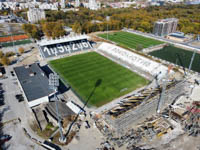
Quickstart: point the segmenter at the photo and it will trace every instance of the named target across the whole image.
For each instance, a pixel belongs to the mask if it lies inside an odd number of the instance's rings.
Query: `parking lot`
[[[1,136],[4,135],[10,135],[12,138],[8,141],[4,143],[3,148],[7,148],[10,150],[29,150],[33,149],[34,150],[38,150],[43,149],[42,147],[36,144],[25,135],[23,131],[23,128],[27,128],[28,131],[29,129],[28,122],[29,118],[31,119],[30,111],[28,109],[24,100],[24,96],[23,96],[18,84],[15,73],[13,71],[12,67],[7,67],[6,70],[6,74],[7,78],[0,80],[0,100],[2,105],[0,107],[1,118],[1,122],[4,123]],[[20,118],[20,122],[19,120],[18,118]],[[39,139],[41,138],[35,137]]]

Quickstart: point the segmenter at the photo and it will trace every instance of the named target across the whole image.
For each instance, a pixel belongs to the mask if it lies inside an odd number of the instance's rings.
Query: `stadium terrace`
[[[160,78],[166,74],[167,70],[168,70],[166,66],[163,66],[163,65],[151,60],[147,58],[132,52],[126,50],[117,46],[110,44],[106,43],[102,43],[98,48],[99,51],[102,51],[115,57],[115,58],[120,59],[128,63],[129,64],[134,66],[154,76],[158,74],[160,74],[159,77]]]
[[[59,39],[53,39],[47,40],[49,39],[44,39],[38,42],[37,44],[39,45],[40,53],[42,58],[47,58],[59,56],[66,54],[73,53],[81,51],[88,50],[92,48],[92,46],[88,40],[89,37],[85,35],[77,35],[73,36],[63,37]]]

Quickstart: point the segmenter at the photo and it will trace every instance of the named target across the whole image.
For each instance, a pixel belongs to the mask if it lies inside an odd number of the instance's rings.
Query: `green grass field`
[[[98,107],[104,104],[109,102],[114,99],[130,92],[147,84],[149,80],[147,80],[133,72],[110,60],[104,57],[97,53],[93,52],[82,54],[55,60],[49,62],[50,65],[66,82],[70,84],[73,89],[81,96],[83,100],[87,100],[93,89],[97,80],[102,80],[101,84],[97,87],[93,95],[89,101],[89,105],[97,106]]]
[[[160,58],[164,60],[166,60],[175,64],[181,65],[176,55],[177,54],[179,54],[181,59],[182,59],[183,65],[184,67],[189,68],[189,66],[193,53],[192,51],[188,51],[183,49],[171,46],[167,46],[169,47],[164,47],[163,49],[149,53],[150,55]],[[200,54],[198,54],[196,53],[192,66],[192,68],[191,69],[195,71],[200,72]]]
[[[145,48],[161,44],[164,42],[159,41],[149,38],[144,37],[142,36],[127,32],[124,32],[120,31],[122,32],[118,32],[110,33],[108,34],[108,38],[109,40],[114,42],[124,47],[130,48],[137,49],[138,46],[141,45],[143,49],[144,48]],[[99,34],[98,36],[103,38],[106,39],[107,39],[107,35],[106,33],[104,34]]]

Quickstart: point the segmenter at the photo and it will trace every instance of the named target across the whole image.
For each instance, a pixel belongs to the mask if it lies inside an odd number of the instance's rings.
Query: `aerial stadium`
[[[165,47],[165,43],[161,41],[126,32],[120,30],[120,32],[105,34],[98,34],[97,37],[104,38],[117,44],[112,44],[105,42],[101,42],[97,44],[92,44],[88,36],[82,35],[74,37],[42,42],[39,43],[41,57],[47,60],[51,69],[59,75],[61,79],[66,85],[70,86],[72,90],[80,99],[90,107],[95,107],[96,111],[100,110],[104,124],[109,127],[110,130],[114,131],[118,134],[124,134],[125,129],[129,129],[135,124],[144,120],[148,116],[164,109],[167,105],[172,103],[177,97],[185,92],[186,83],[174,78],[177,72],[181,74],[183,73],[175,66],[169,62],[165,63],[156,59],[154,59],[155,53],[161,51],[157,49],[161,44],[163,49]],[[137,44],[141,44],[143,48],[147,49],[156,47],[155,51],[146,54],[141,52],[135,51]],[[165,90],[165,96],[162,96],[163,102],[160,99],[163,90]],[[99,80],[102,82],[95,88],[95,83]],[[77,50],[73,50],[74,47]]]

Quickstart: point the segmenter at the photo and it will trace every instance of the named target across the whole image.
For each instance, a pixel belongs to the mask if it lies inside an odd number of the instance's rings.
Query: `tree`
[[[26,33],[26,34],[35,39],[38,39],[39,40],[41,36],[41,32],[37,26],[33,24],[24,24],[23,23],[22,28]]]
[[[15,53],[13,52],[6,52],[5,55],[6,57],[10,57],[15,55]]]
[[[43,23],[42,26],[42,30],[46,36],[50,38],[51,37],[55,39],[56,38],[62,36],[64,36],[66,32],[64,29],[64,26],[62,22],[45,22],[47,23]]]
[[[25,50],[23,49],[25,48],[20,47],[18,50],[20,54],[23,54]]]
[[[81,33],[82,32],[82,28],[80,23],[79,22],[75,22],[72,27],[73,31],[77,33]]]
[[[4,56],[1,58],[1,64],[6,66],[10,64],[10,61],[8,57]]]
[[[139,44],[137,44],[136,49],[137,50],[139,51],[143,49],[143,45]]]
[[[4,54],[1,50],[0,52],[0,57],[1,59],[4,55]]]

